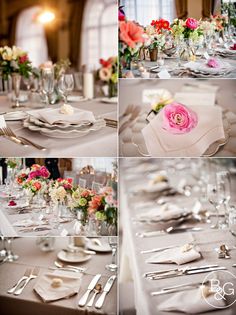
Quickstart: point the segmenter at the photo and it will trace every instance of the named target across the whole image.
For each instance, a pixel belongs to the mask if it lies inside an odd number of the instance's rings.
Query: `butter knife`
[[[101,295],[97,301],[95,305],[95,308],[99,309],[102,308],[105,298],[108,292],[110,291],[113,284],[116,278],[116,275],[114,275],[110,277],[107,281],[103,291]]]
[[[79,301],[78,305],[82,307],[85,306],[86,303],[90,293],[95,287],[98,281],[101,277],[101,274],[96,274],[98,275],[94,276],[88,287],[86,292],[84,294]]]

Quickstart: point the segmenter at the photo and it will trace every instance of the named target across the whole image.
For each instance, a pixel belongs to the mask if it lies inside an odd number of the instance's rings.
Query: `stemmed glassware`
[[[49,105],[50,101],[50,95],[53,93],[54,89],[54,73],[53,69],[49,68],[46,68],[42,70],[42,91],[43,93],[46,97],[46,105]]]
[[[1,240],[3,244],[4,248],[1,251],[1,256],[5,258],[0,262],[2,263],[6,261],[12,262],[17,260],[19,257],[19,256],[14,254],[12,250],[12,242],[13,238],[11,237],[7,237],[1,236]]]
[[[109,236],[108,239],[109,244],[112,250],[112,260],[110,264],[106,265],[106,269],[107,269],[114,272],[115,271],[119,268],[118,267],[116,263],[116,255],[118,243],[116,242],[118,242],[118,238],[115,236]]]
[[[23,79],[23,83],[26,85],[27,91],[29,94],[32,85],[34,81],[33,76],[34,75],[30,75],[28,78],[24,77]]]
[[[216,177],[218,194],[220,205],[221,203],[224,207],[224,221],[222,222],[220,222],[220,227],[223,228],[227,227],[228,225],[228,211],[229,203],[231,196],[231,185],[229,172],[225,171],[221,171],[216,173]]]
[[[213,229],[218,229],[219,227],[219,206],[220,206],[218,198],[217,186],[213,184],[208,184],[207,187],[207,194],[208,200],[214,207],[216,211],[216,223],[210,227]]]
[[[64,99],[64,103],[67,104],[68,95],[73,91],[74,87],[74,79],[72,74],[63,74],[60,78],[58,84],[58,88],[59,92],[63,95]]]

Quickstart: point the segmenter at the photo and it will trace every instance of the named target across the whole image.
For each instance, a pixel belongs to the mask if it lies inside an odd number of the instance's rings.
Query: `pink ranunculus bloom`
[[[236,42],[234,45],[229,48],[232,50],[236,50]]]
[[[119,25],[120,31],[120,40],[122,41],[128,46],[132,48],[135,48],[137,43],[142,43],[145,41],[144,40],[143,36],[144,32],[143,28],[138,25],[134,22],[130,21],[120,21]]]
[[[216,61],[218,60],[214,58],[210,58],[209,60],[208,58],[207,64],[209,67],[214,68],[220,68],[220,65],[218,61]]]
[[[198,26],[198,21],[196,19],[192,18],[188,18],[186,21],[186,23],[185,23],[188,28],[192,30],[195,30]]]
[[[163,123],[162,127],[167,131],[174,134],[182,134],[190,132],[191,130],[197,126],[198,120],[197,114],[193,111],[187,107],[182,104],[176,102],[172,102],[174,103],[169,104],[164,107],[162,111],[163,115]]]

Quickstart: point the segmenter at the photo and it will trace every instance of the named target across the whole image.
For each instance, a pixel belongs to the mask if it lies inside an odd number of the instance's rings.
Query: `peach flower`
[[[144,31],[142,27],[138,26],[135,22],[129,21],[121,21],[119,25],[120,31],[120,40],[124,42],[128,46],[132,48],[135,48],[137,43],[142,43],[144,42],[144,38],[143,37]]]

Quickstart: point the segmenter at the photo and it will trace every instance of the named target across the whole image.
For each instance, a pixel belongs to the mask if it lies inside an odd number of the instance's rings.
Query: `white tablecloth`
[[[73,139],[59,139],[47,137],[36,132],[32,132],[26,129],[22,126],[22,122],[8,122],[8,124],[18,136],[23,136],[47,148],[47,151],[40,151],[30,146],[26,148],[16,144],[0,136],[0,156],[5,157],[25,156],[30,157],[45,157],[46,154],[49,157],[95,157],[103,156],[110,157],[117,156],[117,129],[106,127],[96,132],[92,132],[84,137]],[[103,103],[97,99],[89,101],[81,102],[70,104],[81,109],[92,111],[94,115],[117,120],[117,105]],[[11,104],[6,96],[0,96],[0,112],[12,111]],[[21,110],[28,110],[34,108],[37,104],[26,103],[26,107]],[[53,108],[57,107],[62,105],[54,105]]]
[[[152,297],[150,293],[165,287],[177,285],[182,283],[197,282],[202,281],[207,274],[191,275],[160,280],[148,280],[142,276],[145,272],[175,268],[179,266],[172,264],[157,265],[145,263],[145,260],[154,254],[141,254],[140,251],[145,250],[173,245],[182,245],[194,241],[200,248],[202,259],[185,265],[198,266],[202,265],[215,264],[226,267],[230,272],[236,275],[236,270],[232,266],[236,259],[236,251],[235,249],[230,252],[232,259],[218,259],[216,251],[213,249],[224,243],[232,248],[236,241],[235,237],[227,230],[214,230],[210,229],[209,224],[196,224],[196,226],[200,226],[205,229],[200,232],[189,232],[144,238],[137,237],[136,233],[146,230],[156,230],[155,225],[151,228],[145,225],[133,222],[133,219],[138,212],[145,212],[145,207],[138,210],[133,208],[133,204],[132,200],[137,200],[138,197],[129,198],[127,192],[130,187],[137,184],[142,184],[148,173],[144,173],[140,178],[127,181],[123,178],[126,172],[122,167],[126,163],[122,160],[121,170],[121,177],[120,192],[121,223],[123,239],[122,244],[120,275],[120,282],[128,282],[132,277],[134,284],[134,288],[135,304],[137,315],[152,315],[156,314],[160,315],[175,314],[180,314],[175,312],[161,312],[157,310],[157,306],[172,295],[170,294]],[[224,315],[235,314],[235,305],[228,309],[214,311],[214,315]],[[171,183],[178,183],[180,179],[179,173],[173,175],[171,179]],[[234,176],[233,180],[232,193],[235,189],[236,181]],[[161,166],[162,163],[160,159],[156,159],[154,163]],[[189,197],[193,202],[197,195]],[[174,204],[177,197],[172,197]],[[232,204],[235,200],[235,195],[233,195]]]

